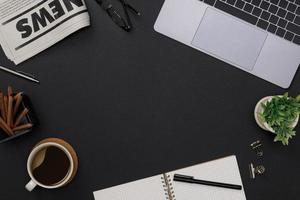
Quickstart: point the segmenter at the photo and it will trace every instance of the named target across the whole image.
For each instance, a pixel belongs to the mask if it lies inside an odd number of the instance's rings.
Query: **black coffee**
[[[51,146],[46,148],[45,153],[44,159],[41,161],[36,161],[34,159],[32,163],[36,162],[41,163],[41,164],[34,169],[33,169],[32,173],[35,179],[39,182],[45,185],[51,186],[57,184],[65,178],[69,171],[70,165],[70,161],[68,157],[65,152],[60,149],[56,147]]]

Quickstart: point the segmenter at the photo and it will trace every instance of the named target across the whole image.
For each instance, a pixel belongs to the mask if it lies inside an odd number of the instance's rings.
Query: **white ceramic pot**
[[[268,123],[264,122],[259,113],[262,113],[264,110],[262,106],[260,105],[267,103],[265,102],[271,101],[274,96],[268,96],[263,98],[256,104],[254,112],[254,116],[257,124],[263,129],[270,132],[275,133],[275,131],[270,127]],[[292,126],[294,128],[298,124],[299,118],[299,114],[297,118],[295,121]]]

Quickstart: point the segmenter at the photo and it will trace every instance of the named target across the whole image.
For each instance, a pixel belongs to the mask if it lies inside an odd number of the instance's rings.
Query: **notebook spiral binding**
[[[161,178],[162,180],[163,185],[166,197],[167,200],[176,200],[173,185],[172,187],[172,183],[170,175],[166,174],[163,174]]]

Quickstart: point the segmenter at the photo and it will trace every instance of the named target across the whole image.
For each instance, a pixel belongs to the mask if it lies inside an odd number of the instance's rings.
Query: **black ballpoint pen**
[[[210,186],[220,187],[225,188],[231,189],[242,190],[242,186],[240,185],[231,184],[225,183],[215,182],[203,180],[195,179],[193,178],[195,177],[183,175],[177,174],[175,174],[173,180],[176,181],[190,183],[200,184]]]

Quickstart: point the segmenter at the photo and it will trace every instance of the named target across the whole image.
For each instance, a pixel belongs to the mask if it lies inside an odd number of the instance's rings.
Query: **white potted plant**
[[[265,130],[274,133],[275,135],[274,142],[281,141],[283,145],[288,145],[291,138],[296,135],[294,129],[298,123],[299,119],[300,109],[300,95],[295,98],[288,96],[288,92],[283,95],[269,96],[261,99],[257,104],[255,108],[254,114],[256,122],[261,128]]]

